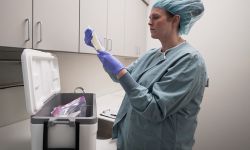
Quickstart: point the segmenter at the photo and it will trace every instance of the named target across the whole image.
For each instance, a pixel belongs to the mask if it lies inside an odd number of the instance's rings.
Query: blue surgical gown
[[[168,50],[166,55],[159,50],[161,49],[152,49],[146,52],[143,56],[139,58],[127,68],[128,73],[126,74],[118,80],[111,74],[110,75],[113,80],[120,83],[126,93],[117,115],[113,128],[112,138],[117,138],[117,150],[191,150],[194,143],[194,135],[197,124],[197,115],[200,109],[200,103],[201,103],[207,78],[205,65],[204,61],[199,52],[188,43],[187,42]]]

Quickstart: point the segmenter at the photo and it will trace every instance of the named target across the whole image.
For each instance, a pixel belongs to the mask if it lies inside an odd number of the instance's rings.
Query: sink
[[[97,135],[97,139],[110,139],[112,136],[112,129],[114,122],[109,120],[101,119],[103,118],[98,118],[98,128]]]

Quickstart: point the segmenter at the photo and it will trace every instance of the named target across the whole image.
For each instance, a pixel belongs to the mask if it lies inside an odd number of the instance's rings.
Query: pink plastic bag
[[[51,113],[51,116],[56,117],[71,117],[82,116],[82,117],[86,116],[86,100],[84,96],[82,96],[74,100],[67,104],[60,106],[55,107]]]

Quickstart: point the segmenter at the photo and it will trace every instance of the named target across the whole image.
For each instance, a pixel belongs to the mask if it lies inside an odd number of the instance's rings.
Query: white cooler
[[[60,93],[60,81],[58,63],[57,58],[50,53],[29,49],[25,49],[22,54],[21,58],[22,62],[23,77],[27,110],[31,116],[31,146],[32,150],[96,150],[97,121],[95,93]],[[50,114],[54,107],[66,104],[82,96],[83,94],[86,100],[86,112],[80,114],[83,114],[78,117],[52,117]]]

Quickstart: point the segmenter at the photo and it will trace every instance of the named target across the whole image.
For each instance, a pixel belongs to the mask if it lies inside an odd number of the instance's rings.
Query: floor
[[[30,127],[30,121],[29,119],[11,125],[0,128],[0,150],[31,150],[31,146],[30,140],[31,142],[30,130],[29,125]],[[108,139],[106,140],[101,140],[97,139],[96,144],[96,150],[116,150],[116,145],[115,140]]]

